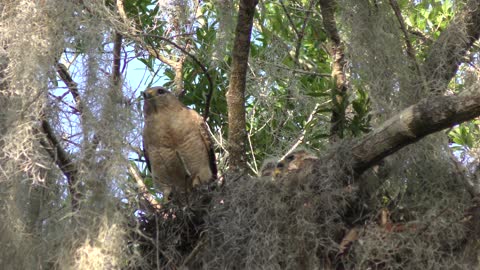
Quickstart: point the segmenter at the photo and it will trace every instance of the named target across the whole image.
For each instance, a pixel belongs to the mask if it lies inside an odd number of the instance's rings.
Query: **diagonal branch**
[[[298,39],[299,35],[299,32],[296,27],[295,24],[292,19],[283,1],[284,0],[279,0],[280,4],[285,14],[286,15],[289,22],[297,37]]]
[[[128,170],[130,174],[134,179],[136,181],[139,192],[141,193],[143,197],[149,204],[153,209],[157,211],[161,209],[162,207],[161,205],[151,193],[149,192],[137,167],[129,163]]]
[[[41,125],[42,131],[46,136],[48,142],[44,140],[40,140],[41,144],[55,162],[67,179],[69,192],[71,196],[72,209],[75,213],[79,208],[79,201],[81,198],[81,194],[77,188],[78,171],[76,167],[74,162],[70,156],[64,149],[61,145],[54,132],[52,127],[46,120],[42,120]]]
[[[480,116],[480,94],[469,96],[437,96],[424,99],[418,103],[407,108],[395,116],[384,122],[381,126],[365,136],[353,146],[351,150],[354,161],[352,166],[356,174],[360,174],[379,161],[404,147],[417,141],[430,134],[474,118]]]
[[[67,67],[63,64],[61,63],[57,63],[56,69],[59,76],[65,84],[73,97],[75,101],[77,110],[81,113],[83,112],[83,107],[80,96],[78,85],[73,79],[70,74]]]
[[[310,16],[313,12],[312,13],[312,8],[314,4],[317,1],[311,0],[309,4],[308,11],[307,9],[306,14],[302,23],[301,29],[298,33],[297,31],[297,44],[295,50],[295,62],[298,63],[299,61],[300,51],[304,37],[305,37],[305,30],[308,23],[309,18],[310,20]]]

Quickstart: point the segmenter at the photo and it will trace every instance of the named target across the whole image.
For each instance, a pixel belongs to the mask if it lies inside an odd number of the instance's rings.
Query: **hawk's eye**
[[[287,161],[292,161],[294,159],[294,155],[293,154],[288,156],[285,158]]]
[[[166,90],[162,88],[158,88],[157,90],[157,94],[160,95],[167,93],[167,91]]]

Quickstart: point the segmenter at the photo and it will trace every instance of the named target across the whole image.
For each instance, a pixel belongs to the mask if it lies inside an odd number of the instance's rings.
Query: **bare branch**
[[[298,61],[300,54],[300,49],[302,46],[302,42],[305,35],[305,31],[309,18],[310,20],[310,16],[312,13],[312,8],[314,4],[317,1],[311,0],[309,6],[302,24],[301,29],[298,33],[297,31],[297,43],[295,51],[295,62],[298,63]]]
[[[312,121],[314,116],[317,111],[317,110],[320,105],[320,104],[317,103],[307,119],[307,120],[305,123],[304,128],[301,133],[299,137],[292,147],[278,160],[282,160],[284,159],[298,147],[303,141],[307,132],[307,127]]]
[[[295,24],[292,19],[283,1],[284,0],[281,0],[279,1],[282,8],[289,22],[297,37],[298,39],[299,35],[299,32],[296,27]]]
[[[61,63],[57,63],[57,66],[56,66],[58,74],[69,90],[75,101],[76,105],[78,111],[81,112],[83,111],[83,106],[81,102],[80,96],[78,88],[78,84],[74,81],[65,65]]]
[[[131,164],[129,164],[128,169],[130,174],[135,180],[139,191],[147,202],[148,202],[153,209],[157,211],[161,209],[162,207],[161,205],[151,193],[149,192],[137,167]]]

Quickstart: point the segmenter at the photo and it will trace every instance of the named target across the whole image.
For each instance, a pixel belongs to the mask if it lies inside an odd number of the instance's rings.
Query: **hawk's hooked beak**
[[[273,174],[274,177],[279,177],[277,176],[281,175],[285,168],[285,161],[283,160],[279,162],[275,168]]]
[[[156,105],[153,99],[155,96],[155,91],[151,90],[153,89],[148,89],[143,92],[142,91],[142,95],[144,99],[144,106],[147,106],[148,108],[152,108],[156,113],[157,111]]]

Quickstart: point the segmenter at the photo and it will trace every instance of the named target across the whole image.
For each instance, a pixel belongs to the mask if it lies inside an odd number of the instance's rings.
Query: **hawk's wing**
[[[146,148],[145,141],[144,138],[142,143],[143,145],[143,151],[144,157],[146,161],[147,167],[150,173],[152,173],[152,171],[150,161],[148,155],[147,149]]]
[[[201,116],[195,111],[190,109],[190,112],[195,115],[196,120],[199,124],[200,134],[207,151],[209,160],[209,164],[212,174],[213,179],[217,179],[217,174],[218,172],[216,164],[216,160],[215,156],[214,147],[208,128],[207,124],[206,124]]]

